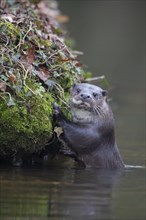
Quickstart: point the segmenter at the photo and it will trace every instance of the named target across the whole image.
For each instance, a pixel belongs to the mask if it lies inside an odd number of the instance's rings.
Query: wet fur
[[[115,140],[114,121],[113,114],[106,100],[106,92],[99,87],[88,84],[82,83],[74,86],[71,91],[71,98],[70,103],[73,119],[73,121],[68,121],[61,111],[58,105],[54,105],[54,109],[57,122],[63,128],[63,132],[60,136],[60,140],[72,151],[75,156],[76,160],[83,163],[87,167],[110,168],[123,168],[124,164],[122,160]]]

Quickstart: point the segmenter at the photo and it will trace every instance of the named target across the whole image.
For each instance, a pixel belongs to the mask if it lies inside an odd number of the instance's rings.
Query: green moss
[[[21,148],[26,151],[33,152],[43,148],[52,135],[52,104],[50,100],[50,95],[46,94],[43,98],[39,96],[35,97],[28,98],[27,103],[20,104],[16,104],[15,106],[8,107],[4,101],[0,103],[0,126],[1,130],[0,135],[0,152],[4,154],[9,151],[9,153],[16,152]]]
[[[1,32],[5,32],[6,34],[11,36],[12,37],[17,37],[15,36],[19,35],[20,31],[20,29],[10,22],[8,21],[1,21],[0,24],[0,28]]]
[[[69,94],[69,90],[74,82],[79,82],[83,79],[84,71],[81,67],[79,62],[77,56],[73,55],[72,50],[66,43],[66,31],[64,31],[60,23],[52,16],[43,12],[43,10],[36,3],[32,4],[28,0],[23,4],[20,2],[15,0],[12,2],[8,1],[0,12],[0,41],[1,45],[0,50],[0,156],[5,154],[8,155],[14,154],[20,151],[29,152],[36,152],[43,149],[52,136],[53,132],[53,103],[56,102],[61,106],[63,112],[70,118],[70,114],[68,106]],[[45,2],[45,8],[50,6]],[[58,8],[54,9],[58,14]]]

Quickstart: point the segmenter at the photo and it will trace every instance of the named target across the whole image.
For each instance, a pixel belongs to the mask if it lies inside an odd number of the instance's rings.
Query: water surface
[[[0,168],[0,180],[1,185],[0,190],[0,219],[47,219],[68,220],[72,219],[101,220],[145,220],[145,209],[144,202],[145,198],[144,191],[145,186],[144,183],[144,174],[145,170],[142,168],[128,168],[124,171],[104,170],[92,169],[86,170],[58,168],[47,169],[31,168],[33,169],[9,168]]]

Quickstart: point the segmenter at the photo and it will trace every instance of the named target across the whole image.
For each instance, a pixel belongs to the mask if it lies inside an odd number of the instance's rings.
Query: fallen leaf
[[[50,77],[50,73],[46,67],[41,67],[39,71],[36,71],[36,75],[43,81],[45,81]]]
[[[58,138],[63,132],[62,128],[60,127],[56,127],[55,126],[54,131],[57,135]]]
[[[4,92],[6,91],[6,87],[7,87],[5,82],[0,82],[0,89],[3,93]]]
[[[17,79],[16,81],[16,76],[13,74],[11,74],[8,78],[10,82],[15,83],[16,83]]]
[[[68,62],[75,61],[75,59],[73,58],[67,58],[65,59],[66,58],[59,60],[64,63],[64,62]]]
[[[15,16],[11,14],[3,14],[1,17],[1,19],[3,19],[7,20],[12,23],[14,18],[15,18]]]
[[[84,66],[79,62],[78,62],[74,65],[77,67],[79,67]]]
[[[35,59],[35,47],[32,47],[28,49],[26,59],[29,64],[32,64]]]

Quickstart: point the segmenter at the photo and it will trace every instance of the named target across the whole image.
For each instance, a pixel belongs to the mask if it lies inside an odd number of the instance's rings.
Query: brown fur
[[[71,99],[70,103],[73,121],[68,121],[61,111],[58,105],[54,104],[54,110],[58,124],[63,128],[63,132],[60,136],[60,140],[68,147],[76,159],[76,160],[81,162],[87,167],[110,168],[123,168],[124,164],[121,158],[115,139],[114,123],[114,119],[112,111],[109,106],[106,100],[106,93],[107,92],[96,86],[84,83],[82,83],[74,86],[71,91]]]

